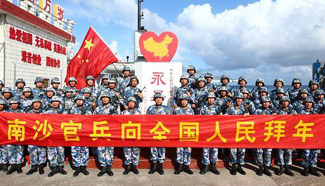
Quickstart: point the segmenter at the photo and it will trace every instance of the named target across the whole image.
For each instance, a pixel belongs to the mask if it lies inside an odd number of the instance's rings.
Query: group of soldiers
[[[284,83],[281,78],[274,79],[274,90],[268,91],[262,78],[256,79],[255,88],[251,90],[246,89],[247,80],[243,77],[238,78],[238,86],[232,87],[228,85],[230,78],[226,75],[222,75],[219,86],[213,82],[213,75],[209,73],[197,78],[195,66],[190,65],[187,70],[188,75],[181,75],[180,80],[181,85],[176,91],[172,102],[173,114],[167,105],[163,105],[164,97],[160,92],[155,93],[154,98],[155,104],[150,106],[145,114],[140,112],[139,106],[143,98],[142,90],[138,87],[139,81],[137,77],[131,74],[130,67],[125,66],[122,71],[123,77],[116,79],[106,74],[102,75],[100,85],[96,87],[95,79],[91,75],[86,78],[87,87],[80,90],[76,89],[77,80],[73,77],[69,78],[68,85],[61,89],[59,79],[55,77],[51,79],[49,88],[44,89],[43,79],[39,77],[34,80],[35,88],[26,87],[25,81],[20,78],[16,80],[14,89],[8,88],[0,80],[0,111],[14,113],[59,114],[98,115],[139,115],[143,114],[154,115],[166,115],[170,114],[181,115],[279,115],[313,114],[324,113],[324,90],[320,88],[318,83],[312,79],[309,83],[309,89],[301,89],[301,79],[295,78],[292,82],[292,89],[287,91],[283,89]],[[43,174],[48,159],[51,171],[47,176],[51,177],[58,173],[66,175],[68,173],[64,170],[65,154],[65,147],[61,146],[46,147],[42,146],[28,145],[31,168],[26,174],[30,175],[36,172]],[[24,161],[24,146],[18,145],[2,145],[0,149],[0,169],[8,175],[16,171],[21,174]],[[75,170],[73,176],[77,176],[81,173],[85,175],[90,174],[86,169],[89,159],[89,148],[82,146],[71,146],[72,163]],[[113,176],[112,166],[114,154],[114,147],[96,147],[96,156],[100,166],[99,177],[106,174]],[[218,148],[202,148],[202,166],[199,174],[204,174],[210,171],[217,175],[221,174],[216,167],[218,159]],[[137,167],[139,163],[140,147],[124,147],[123,151],[125,158],[124,164],[125,168],[124,174],[130,173],[139,174]],[[189,167],[191,160],[191,147],[177,147],[175,174],[179,174],[183,171],[189,174],[194,174]],[[230,148],[230,173],[235,176],[237,172],[243,175],[247,174],[242,167],[245,162],[245,148]],[[269,169],[271,165],[272,149],[256,149],[255,158],[256,162],[259,167],[256,173],[260,176],[265,175],[271,176]],[[157,173],[164,175],[163,164],[165,160],[166,149],[162,147],[151,147],[151,166],[148,174]],[[318,149],[304,149],[302,164],[304,168],[303,175],[307,176],[311,174],[321,176],[316,170]],[[275,173],[280,176],[284,173],[294,176],[291,170],[293,149],[277,149],[278,163],[281,167]]]

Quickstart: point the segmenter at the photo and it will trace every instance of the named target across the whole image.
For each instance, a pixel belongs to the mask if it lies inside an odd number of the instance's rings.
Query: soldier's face
[[[114,89],[116,86],[116,84],[114,83],[110,83],[109,86],[110,89]]]
[[[295,83],[294,86],[295,89],[299,89],[301,86],[301,84],[299,83]]]
[[[276,84],[275,84],[277,88],[282,88],[283,85],[282,82],[276,82]]]
[[[240,82],[240,86],[244,87],[246,85],[246,81],[242,80]]]
[[[324,95],[319,95],[316,97],[320,100],[324,99]]]
[[[78,105],[79,107],[83,105],[84,101],[82,100],[76,100],[77,107]]]
[[[287,108],[289,106],[289,102],[287,101],[283,101],[281,104],[283,108]]]
[[[53,91],[50,91],[46,92],[47,97],[49,97],[50,98],[54,96],[54,92]]]
[[[262,104],[264,108],[268,108],[270,106],[270,102],[263,102]]]
[[[229,79],[223,79],[222,82],[223,85],[227,85],[229,81],[227,80]]]
[[[133,109],[135,107],[136,103],[133,101],[129,101],[128,103],[128,107],[131,109]]]
[[[278,93],[277,96],[279,98],[283,97],[285,95],[281,93]]]
[[[74,87],[76,84],[76,82],[74,81],[70,81],[69,83],[70,87]]]
[[[12,93],[6,92],[2,94],[4,95],[3,96],[7,99],[9,99],[11,94]]]
[[[31,96],[31,92],[24,92],[24,96],[28,98],[29,97]]]
[[[306,101],[305,106],[307,109],[311,109],[313,105],[313,103],[311,102],[307,102]]]
[[[60,104],[60,102],[58,101],[53,101],[52,103],[51,101],[51,106],[56,109],[57,108],[59,108]]]
[[[220,91],[220,95],[223,97],[227,95],[227,91]]]
[[[188,100],[186,99],[182,99],[181,102],[182,107],[186,107],[188,104]]]
[[[82,95],[86,98],[89,98],[91,94],[89,93],[85,93]]]
[[[107,105],[109,102],[109,97],[102,97],[102,99],[101,100],[104,105]]]
[[[163,101],[163,99],[161,98],[156,98],[155,101],[156,105],[161,105]]]
[[[52,83],[52,87],[56,89],[59,87],[59,83]]]
[[[302,97],[300,98],[304,98],[303,99],[307,97],[307,94],[306,93],[302,93],[300,96]]]
[[[260,96],[263,97],[263,96],[267,96],[267,93],[265,92],[260,92]]]
[[[236,99],[236,103],[237,105],[241,105],[243,100],[244,99]]]
[[[257,87],[262,87],[263,85],[263,83],[262,82],[258,82],[257,85]]]
[[[19,104],[17,103],[13,103],[15,104],[11,104],[11,108],[14,110],[18,109]]]
[[[22,89],[24,87],[24,83],[20,82],[18,84],[17,82],[17,87],[18,89]]]
[[[66,92],[65,95],[67,98],[71,98],[72,92]]]
[[[43,87],[43,83],[41,82],[37,82],[36,85],[37,88],[42,88]]]
[[[201,88],[205,86],[205,83],[203,81],[199,81],[199,87]]]
[[[249,94],[245,93],[243,93],[244,98],[248,98]]]
[[[102,80],[104,85],[107,85],[108,83],[108,79],[104,79]]]
[[[94,81],[92,80],[88,80],[87,83],[88,86],[93,86],[94,85]]]
[[[131,84],[133,87],[137,86],[138,82],[136,79],[132,79],[131,82]]]
[[[125,71],[124,70],[123,75],[126,77],[130,76],[130,71]]]
[[[34,102],[33,105],[33,109],[38,110],[40,109],[41,105],[41,103],[39,102]]]
[[[311,84],[311,89],[314,90],[316,90],[318,87],[318,85],[314,84],[312,86]]]
[[[190,76],[191,74],[191,76],[195,74],[195,71],[194,70],[189,70],[188,72]]]
[[[208,98],[208,104],[210,105],[214,104],[215,100],[215,98]]]
[[[186,85],[188,82],[188,80],[186,79],[181,79],[181,83],[182,85]]]
[[[205,78],[208,84],[209,83],[212,81],[212,78],[208,77],[206,78]]]

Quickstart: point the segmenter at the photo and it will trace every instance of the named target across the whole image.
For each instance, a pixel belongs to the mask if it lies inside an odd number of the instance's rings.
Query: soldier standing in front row
[[[124,163],[125,167],[125,171],[122,173],[125,175],[129,173],[131,171],[135,174],[139,174],[137,167],[139,163],[140,153],[140,148],[138,147],[123,147],[123,151],[125,158],[126,159]],[[132,97],[129,97],[127,101],[127,103],[128,109],[123,111],[122,111],[121,115],[140,115],[141,113],[141,111],[137,108],[136,107],[136,98]]]
[[[151,152],[151,159],[152,163],[150,169],[148,173],[151,174],[155,173],[157,170],[159,174],[162,175],[164,174],[163,168],[163,164],[165,161],[165,157],[166,149],[163,147],[152,147],[150,148]],[[160,93],[162,92],[158,92],[154,94],[154,97],[155,105],[151,105],[147,110],[147,115],[167,115],[169,114],[168,107],[164,105],[162,105],[164,100],[164,96]]]
[[[6,148],[6,145],[0,145],[0,171],[7,172],[8,170],[8,156]],[[5,100],[2,98],[0,98],[0,112],[5,112],[6,110],[7,109]]]

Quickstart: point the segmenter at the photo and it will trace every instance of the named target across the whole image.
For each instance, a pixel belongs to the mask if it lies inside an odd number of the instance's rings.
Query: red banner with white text
[[[125,146],[148,147],[209,147],[232,148],[313,148],[320,149],[325,148],[325,115],[285,115],[269,116],[265,115],[243,116],[213,116],[191,115],[92,115],[32,114],[0,113],[0,145],[10,144],[52,146],[110,146],[121,147]]]

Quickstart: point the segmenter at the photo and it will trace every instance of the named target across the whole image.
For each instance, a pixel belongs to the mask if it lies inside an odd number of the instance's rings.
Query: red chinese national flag
[[[78,52],[70,62],[67,69],[67,73],[65,81],[68,86],[68,81],[69,77],[75,77],[78,82],[76,86],[79,89],[86,87],[86,83],[85,80],[88,75],[92,75],[96,80],[99,75],[108,65],[118,61],[116,57],[111,51],[107,44],[106,44],[92,27],[90,27],[82,44]]]

